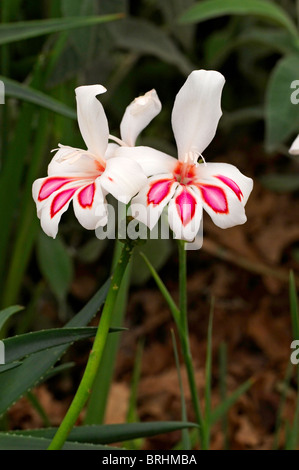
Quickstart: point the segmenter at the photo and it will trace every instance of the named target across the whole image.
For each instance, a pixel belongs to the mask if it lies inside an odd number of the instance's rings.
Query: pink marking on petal
[[[43,183],[39,192],[38,198],[39,202],[47,198],[54,192],[59,189],[66,184],[72,180],[67,178],[61,177],[51,177],[46,179],[44,183]]]
[[[51,219],[52,218],[67,204],[74,194],[78,188],[72,188],[65,190],[58,193],[54,198],[52,202],[50,211],[51,215]]]
[[[161,203],[164,198],[169,194],[173,181],[172,179],[164,179],[155,182],[151,185],[150,189],[147,195],[147,199],[148,205],[152,203],[154,205]]]
[[[227,177],[222,175],[217,175],[219,176],[214,176],[220,180],[230,188],[236,195],[241,202],[241,197],[243,197],[243,194],[239,186],[231,179]]]
[[[78,201],[82,208],[91,207],[93,203],[94,199],[95,189],[95,184],[93,183],[85,187],[79,192],[78,197]]]
[[[219,213],[228,214],[229,210],[227,200],[225,193],[223,189],[219,187],[211,185],[202,185],[202,183],[199,187],[201,191],[204,201],[215,211],[213,212]]]
[[[180,194],[176,197],[176,205],[178,213],[183,225],[185,226],[191,221],[194,216],[196,207],[196,201],[194,197],[184,188]]]

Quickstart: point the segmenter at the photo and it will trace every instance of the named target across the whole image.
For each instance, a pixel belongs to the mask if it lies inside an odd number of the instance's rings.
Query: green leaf
[[[196,424],[188,422],[168,422],[158,421],[156,422],[134,423],[99,425],[91,425],[81,426],[73,428],[68,437],[68,441],[85,442],[96,444],[108,444],[130,440],[145,437],[149,437],[178,430],[196,427]],[[43,429],[20,431],[12,431],[13,434],[25,436],[29,435],[38,438],[44,438],[51,439],[57,430],[57,428],[48,428]],[[0,443],[3,435],[0,432]]]
[[[296,90],[291,88],[292,81],[298,80],[299,60],[298,55],[292,55],[283,58],[277,63],[271,74],[266,94],[266,145],[269,151],[273,150],[288,138],[294,133],[298,133],[299,123],[299,118],[298,105],[292,103],[291,96]]]
[[[39,36],[47,34],[59,32],[72,29],[84,27],[116,20],[121,18],[123,14],[113,14],[115,15],[93,16],[73,17],[38,20],[10,23],[4,23],[0,25],[0,45],[6,44],[17,41]]]
[[[11,363],[29,355],[52,347],[67,344],[79,340],[95,336],[97,329],[96,327],[80,327],[78,328],[67,328],[51,329],[28,333],[3,340],[5,347],[5,363]]]
[[[283,193],[284,192],[290,192],[299,190],[299,180],[298,175],[294,174],[267,174],[260,178],[261,183],[267,188],[274,191]]]
[[[0,311],[0,330],[1,330],[6,321],[14,314],[24,309],[24,307],[22,306],[16,305],[7,308]]]
[[[98,327],[78,327],[76,328],[64,328],[43,330],[24,334],[4,339],[3,342],[5,346],[5,363],[7,364],[16,361],[29,355],[43,350],[81,340],[95,336]],[[125,329],[123,328],[109,328],[110,333],[122,331]]]
[[[43,351],[36,353],[25,359],[20,366],[2,373],[0,376],[0,415],[4,413],[8,408],[26,392],[34,387],[37,383],[41,382],[49,369],[51,369],[67,349],[68,345],[62,345]],[[109,287],[110,281],[107,281],[98,291],[82,310],[65,325],[65,328],[81,327],[87,325],[98,311],[105,300]]]
[[[180,17],[179,22],[182,23],[191,23],[200,22],[226,15],[252,15],[277,24],[287,29],[292,35],[297,36],[297,30],[295,25],[289,16],[285,13],[283,9],[273,3],[262,0],[210,0],[205,0],[195,5],[189,9]]]
[[[136,247],[133,255],[132,266],[132,283],[136,285],[141,285],[148,281],[150,277],[150,273],[143,261],[139,256],[139,252],[142,251],[147,257],[157,272],[165,265],[171,254],[173,250],[173,245],[169,239],[160,239],[148,239],[145,244],[140,247]]]
[[[297,295],[295,279],[293,270],[290,273],[289,288],[290,308],[291,312],[292,324],[293,337],[295,340],[299,340],[299,311]]]
[[[0,365],[0,373],[1,373],[14,368],[19,366],[23,363],[19,362],[14,362],[14,363],[2,365]]]
[[[38,438],[29,436],[25,436],[13,434],[8,434],[0,433],[0,450],[46,450],[50,444],[51,440],[50,439]],[[116,450],[116,448],[99,445],[86,444],[73,442],[66,442],[61,450]]]
[[[186,75],[190,73],[194,67],[167,34],[160,28],[146,20],[134,18],[128,18],[121,22],[109,25],[109,29],[112,33],[118,47],[143,54],[148,54],[157,57],[163,61],[175,65]]]
[[[253,382],[249,378],[249,380],[245,382],[239,387],[224,401],[214,409],[211,415],[211,424],[214,424],[225,415],[230,408],[239,398],[241,396],[252,386]]]
[[[39,266],[44,278],[48,281],[51,288],[56,297],[61,301],[64,300],[68,292],[73,276],[73,265],[72,260],[66,248],[60,239],[53,239],[44,234],[44,232],[40,231],[37,247],[37,251]]]
[[[20,99],[42,107],[55,112],[69,118],[76,119],[76,112],[71,108],[67,106],[55,99],[38,90],[22,84],[14,80],[6,78],[7,77],[0,76],[0,80],[4,82],[5,88],[5,95]]]
[[[101,362],[95,378],[86,411],[86,414],[84,424],[92,425],[93,424],[102,424],[104,420],[107,407],[107,402],[111,385],[113,379],[115,368],[115,363],[120,339],[120,335],[110,335],[107,340]],[[118,294],[113,314],[113,318],[114,324],[123,324],[123,320],[127,306],[128,293],[130,285],[131,263],[131,259],[129,265],[123,278]],[[115,244],[112,267],[112,271],[119,258],[123,244],[117,240]]]

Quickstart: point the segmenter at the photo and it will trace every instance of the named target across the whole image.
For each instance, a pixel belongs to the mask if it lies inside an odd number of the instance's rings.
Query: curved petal
[[[246,216],[244,206],[232,190],[227,187],[225,189],[223,185],[201,184],[197,186],[192,185],[193,190],[201,197],[202,201],[203,207],[210,216],[215,224],[219,227],[224,229],[232,227],[236,225],[240,225],[245,223],[247,219]]]
[[[105,170],[105,161],[100,162],[82,150],[73,148],[68,146],[61,146],[52,159],[48,167],[48,175],[51,176],[86,177],[97,177]]]
[[[147,179],[138,163],[131,159],[118,157],[107,159],[106,168],[103,174],[99,178],[101,185],[106,191],[114,196],[118,200],[126,204],[130,201],[132,197],[136,195],[139,190],[146,184]]]
[[[108,158],[113,158],[115,155],[116,151],[119,147],[119,145],[115,143],[108,143],[107,149],[105,155],[105,160],[110,159]]]
[[[172,198],[178,184],[173,177],[172,173],[167,174],[161,174],[151,178],[149,178],[148,182],[142,189],[132,200],[130,208],[130,212],[132,216],[149,227],[151,231],[157,223],[162,213],[164,208]]]
[[[126,108],[120,127],[121,139],[128,145],[133,147],[139,134],[152,120],[161,110],[162,106],[157,94],[154,89],[137,98]]]
[[[177,94],[172,113],[172,125],[178,149],[178,156],[181,161],[186,161],[186,156],[190,153],[201,154],[209,144],[215,135],[219,120],[222,114],[220,103],[222,90],[225,82],[223,75],[215,71],[198,70],[192,72],[188,77],[185,83]]]
[[[75,194],[79,187],[76,187],[67,185],[57,191],[54,191],[48,198],[44,200],[40,207],[39,207],[37,203],[38,213],[39,217],[41,221],[41,226],[45,233],[49,236],[55,238],[58,231],[58,227],[62,214],[68,209],[69,205]]]
[[[292,144],[289,150],[289,153],[292,155],[299,155],[299,135],[298,135]]]
[[[174,196],[169,203],[168,212],[168,219],[170,227],[174,233],[176,239],[190,241],[194,240],[199,230],[202,218],[202,204],[201,199],[198,194],[189,187],[182,185],[180,185],[177,189]]]
[[[213,185],[220,186],[225,192],[229,193],[242,203],[244,207],[253,188],[253,180],[244,175],[233,165],[225,163],[208,163],[206,164],[201,164],[196,167],[196,173],[198,182]]]
[[[76,88],[77,112],[79,128],[83,138],[89,151],[95,155],[103,158],[108,144],[109,129],[107,119],[102,105],[96,97],[98,95],[106,92],[106,89],[100,85],[93,85],[89,86],[83,86]]]
[[[163,173],[168,173],[173,171],[179,161],[175,158],[170,156],[164,153],[151,148],[152,147],[138,146],[136,147],[119,147],[115,152],[115,156],[128,158],[133,160],[138,163],[141,167],[146,176],[152,176]]]
[[[73,202],[74,212],[78,220],[83,227],[89,230],[93,230],[100,226],[106,225],[108,216],[107,210],[106,203],[100,184],[98,180],[97,180],[85,186],[84,186],[77,191],[73,198]]]

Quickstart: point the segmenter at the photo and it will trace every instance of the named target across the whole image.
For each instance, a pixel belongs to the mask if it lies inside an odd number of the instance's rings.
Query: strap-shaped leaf
[[[52,33],[99,24],[119,19],[124,15],[121,14],[113,14],[113,15],[73,17],[49,19],[43,20],[36,20],[11,23],[5,23],[0,26],[0,45],[6,44],[17,41]]]
[[[17,305],[16,305],[4,309],[0,311],[0,330],[1,330],[6,321],[14,314],[24,309],[24,307]]]
[[[78,328],[61,328],[37,331],[8,338],[3,341],[5,346],[5,363],[7,364],[21,359],[29,355],[55,346],[59,346],[83,339],[92,337],[96,334],[97,328],[95,327],[80,327]]]
[[[11,434],[6,434],[2,433],[4,434],[0,434],[0,450],[47,450],[51,440],[49,439]],[[102,445],[97,445],[81,443],[71,442],[66,442],[62,449],[65,450],[116,450],[117,448],[113,447],[109,447]]]
[[[292,35],[297,36],[297,30],[295,25],[292,21],[290,17],[286,14],[282,8],[272,2],[260,0],[208,0],[197,3],[185,12],[180,18],[180,23],[191,23],[200,22],[225,15],[253,15],[275,23],[287,29]]]
[[[53,367],[66,350],[68,345],[58,346],[36,353],[25,359],[20,366],[2,373],[0,376],[0,415],[4,413],[9,407],[25,393],[41,381],[48,370]],[[65,325],[66,328],[81,327],[87,325],[93,317],[98,311],[105,300],[110,282],[111,281],[107,281],[81,311]]]
[[[4,83],[5,89],[5,95],[6,97],[10,96],[42,107],[55,112],[69,118],[76,119],[76,111],[64,104],[40,91],[3,76],[0,76],[0,80]]]
[[[68,441],[72,441],[99,444],[108,444],[130,440],[143,437],[149,437],[160,434],[167,433],[187,428],[193,428],[197,426],[196,424],[188,422],[177,421],[169,422],[157,421],[159,422],[132,423],[103,425],[86,425],[73,428],[68,437]],[[25,436],[32,436],[36,438],[42,438],[51,439],[54,435],[57,429],[58,428],[48,428],[43,429],[20,431],[12,431],[13,434]],[[0,443],[3,435],[0,432]]]

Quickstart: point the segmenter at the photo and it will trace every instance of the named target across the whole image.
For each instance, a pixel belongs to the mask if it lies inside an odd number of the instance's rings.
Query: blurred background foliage
[[[67,313],[66,300],[74,274],[74,264],[100,262],[99,278],[104,277],[111,247],[107,242],[98,243],[93,234],[82,230],[70,210],[63,218],[58,239],[53,241],[41,233],[31,195],[31,186],[34,179],[44,175],[51,156],[50,151],[60,143],[78,147],[83,145],[76,121],[74,90],[77,85],[101,83],[109,90],[102,98],[112,133],[118,136],[120,120],[126,107],[133,98],[153,88],[157,90],[163,105],[162,112],[143,133],[139,142],[175,154],[170,123],[170,115],[175,94],[191,70],[200,68],[217,69],[225,75],[227,81],[223,96],[223,114],[217,138],[204,155],[209,160],[235,142],[246,142],[245,136],[263,144],[267,154],[261,157],[260,167],[267,166],[262,158],[270,159],[277,151],[288,156],[287,148],[299,128],[299,113],[290,100],[290,86],[299,70],[299,39],[295,24],[297,15],[296,3],[290,0],[265,1],[261,0],[232,1],[154,0],[129,1],[123,0],[66,0],[42,1],[2,0],[0,36],[1,52],[1,75],[6,87],[6,103],[1,108],[1,161],[0,198],[1,212],[0,257],[1,302],[3,307],[19,302],[30,305],[42,289],[50,289],[60,304],[61,312]],[[283,160],[283,170],[261,175],[263,184],[274,190],[298,190],[299,183],[292,171],[294,162]],[[158,252],[157,260],[152,260],[159,268],[172,250],[166,241],[159,250],[147,249],[153,255]],[[132,280],[143,282],[148,274],[139,262]]]

